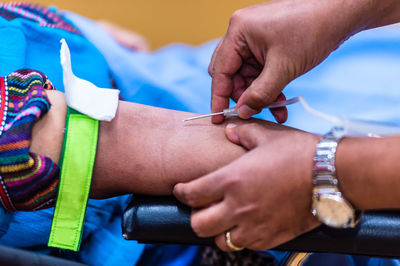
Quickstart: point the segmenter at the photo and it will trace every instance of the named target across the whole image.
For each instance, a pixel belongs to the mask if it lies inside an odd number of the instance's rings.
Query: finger
[[[221,169],[207,175],[194,180],[187,183],[179,183],[174,186],[173,193],[176,198],[183,203],[194,208],[206,206],[214,202],[217,202],[223,199],[224,191],[222,187],[222,182],[217,182],[220,178],[222,169]]]
[[[227,243],[227,238],[226,233],[229,231],[231,244],[239,248],[246,248],[250,245],[256,240],[252,238],[254,238],[258,236],[253,236],[249,234],[248,230],[243,227],[239,225],[239,226],[235,227],[219,235],[215,238],[215,242],[217,246],[221,249],[225,251],[231,252],[235,250],[230,247]]]
[[[286,107],[282,107],[280,108],[274,108],[274,110],[270,110],[275,119],[278,123],[283,123],[287,121],[288,116],[288,112]]]
[[[264,133],[265,129],[261,126],[255,123],[251,124],[247,124],[236,126],[236,124],[231,123],[226,126],[225,131],[226,136],[230,141],[234,143],[242,146],[249,150],[253,149],[259,145],[262,140]]]
[[[233,219],[232,214],[232,209],[228,208],[226,203],[227,202],[223,201],[198,210],[191,215],[191,225],[194,232],[200,237],[209,237],[213,236],[218,235],[224,232],[228,229],[234,226],[238,222]]]
[[[220,250],[227,252],[231,252],[232,250],[227,246],[226,241],[226,232],[223,232],[215,237],[215,243]]]
[[[240,97],[243,93],[251,84],[254,80],[259,74],[260,70],[253,67],[253,66],[246,64],[241,68],[240,73],[235,74],[233,78],[233,90],[231,96],[232,100],[233,99],[236,103]]]
[[[211,77],[213,76],[214,71],[214,67],[215,57],[218,52],[219,48],[221,45],[223,39],[221,39],[218,43],[218,44],[215,49],[212,56],[208,69],[208,72]]]
[[[229,107],[229,98],[233,90],[233,81],[232,76],[227,74],[215,72],[212,81],[211,109],[211,113],[221,112],[225,109]],[[224,119],[224,115],[212,116],[212,122],[217,124],[222,122]]]
[[[234,88],[232,92],[231,97],[236,103],[237,101],[245,90],[246,88],[245,83],[246,85],[246,83],[242,76],[238,74],[233,77]]]
[[[278,108],[274,108],[270,109],[270,111],[273,115],[278,123],[283,123],[287,120],[288,112],[286,107],[282,107]],[[285,95],[282,93],[281,92],[275,101],[276,102],[285,101],[286,99]]]
[[[259,112],[273,102],[278,96],[281,92],[285,84],[285,80],[282,76],[278,69],[272,62],[266,65],[258,78],[254,80],[244,93],[243,93],[238,102],[238,113],[241,118],[248,119],[253,115]]]
[[[242,64],[242,58],[234,46],[234,42],[227,35],[223,40],[215,56],[212,73],[212,84],[211,107],[211,112],[220,112],[229,106],[229,98],[232,93],[233,89],[233,78],[234,74],[238,72]],[[222,115],[212,117],[212,123],[221,123],[224,118]]]

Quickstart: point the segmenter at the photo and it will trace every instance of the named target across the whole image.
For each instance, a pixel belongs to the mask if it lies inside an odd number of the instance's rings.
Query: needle
[[[181,121],[185,121],[183,122],[197,119],[213,116],[218,115],[225,114],[225,112],[217,112],[219,113],[214,113],[202,115],[197,116],[189,118],[187,118]]]
[[[236,106],[231,108],[225,109],[221,112],[214,113],[196,116],[194,117],[187,118],[181,121],[183,121],[184,122],[197,119],[213,116],[218,115],[222,115],[222,114],[226,116],[231,115],[237,114],[237,110]],[[282,107],[295,103],[299,101],[299,97],[295,97],[288,100],[276,102],[266,107],[267,108],[277,108]]]

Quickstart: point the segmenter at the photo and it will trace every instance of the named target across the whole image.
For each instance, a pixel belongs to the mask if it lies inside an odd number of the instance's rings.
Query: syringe
[[[218,115],[222,115],[226,116],[237,115],[237,110],[236,106],[231,108],[225,109],[221,112],[214,113],[187,118],[181,121],[183,121],[184,122],[197,119],[213,116]],[[277,108],[282,107],[295,103],[299,101],[299,97],[295,97],[284,101],[275,102],[265,108]]]

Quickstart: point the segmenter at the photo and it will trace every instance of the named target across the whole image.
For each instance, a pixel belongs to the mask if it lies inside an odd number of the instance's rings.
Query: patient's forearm
[[[199,177],[228,163],[245,152],[242,148],[229,142],[224,135],[224,127],[212,125],[208,119],[183,123],[182,119],[192,115],[187,113],[124,102],[120,102],[116,118],[110,123],[101,123],[98,149],[95,166],[93,186],[93,195],[98,196],[108,195],[113,192],[120,193],[138,192],[142,193],[161,194],[171,193],[173,185],[180,181],[188,180]]]
[[[120,102],[116,116],[112,122],[100,122],[99,137],[92,186],[92,197],[104,197],[127,193],[170,194],[174,184],[178,182],[192,179],[201,176],[226,164],[245,152],[242,148],[228,141],[224,134],[224,125],[214,125],[207,119],[198,120],[182,123],[182,119],[191,116],[192,114],[126,102]],[[58,161],[64,135],[63,130],[65,123],[66,106],[63,95],[59,92],[48,92],[52,106],[48,114],[34,126],[31,151],[48,156],[54,160]]]

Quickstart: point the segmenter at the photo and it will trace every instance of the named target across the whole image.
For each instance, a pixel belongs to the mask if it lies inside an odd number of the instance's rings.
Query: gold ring
[[[243,247],[239,247],[233,244],[231,240],[230,231],[227,231],[225,235],[226,239],[226,245],[231,249],[234,251],[239,251],[244,249]]]

